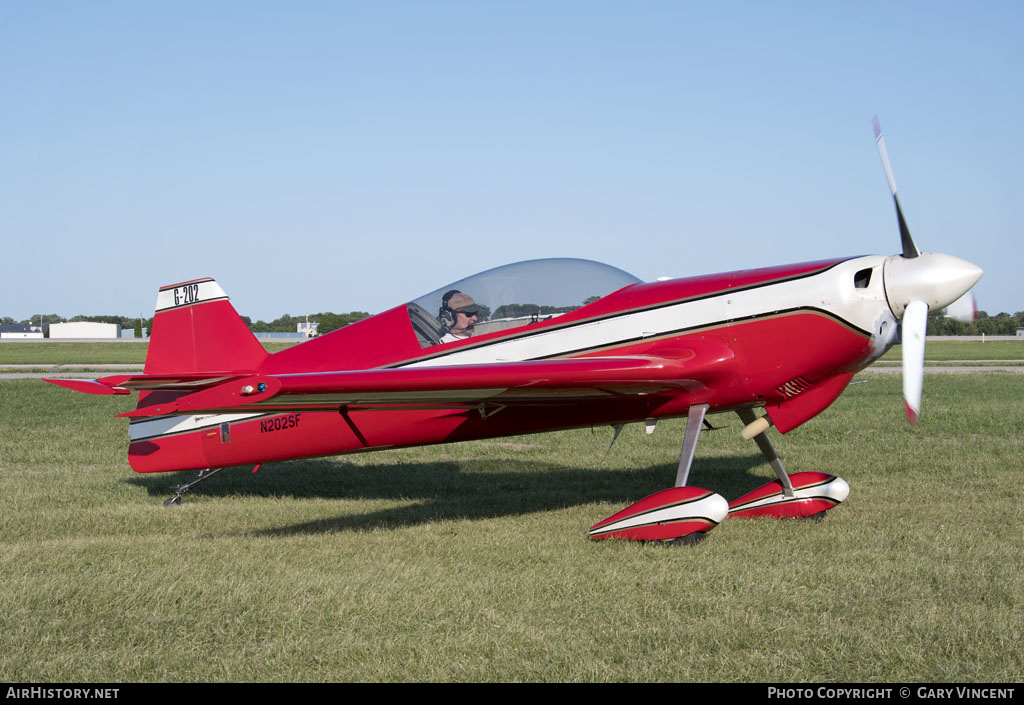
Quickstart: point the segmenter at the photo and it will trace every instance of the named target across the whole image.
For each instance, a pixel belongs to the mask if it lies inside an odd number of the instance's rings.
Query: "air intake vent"
[[[776,389],[784,398],[788,399],[796,396],[812,386],[809,382],[802,377],[797,377],[788,382],[776,388]]]

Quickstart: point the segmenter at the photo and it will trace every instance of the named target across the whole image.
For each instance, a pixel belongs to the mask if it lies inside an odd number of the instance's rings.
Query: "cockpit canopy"
[[[474,336],[517,327],[558,316],[581,307],[624,287],[642,281],[618,268],[593,261],[570,258],[553,258],[524,261],[491,269],[441,287],[409,303],[408,309],[411,322],[422,347],[437,345],[448,330],[445,325],[444,296],[459,293],[469,295],[478,307]]]

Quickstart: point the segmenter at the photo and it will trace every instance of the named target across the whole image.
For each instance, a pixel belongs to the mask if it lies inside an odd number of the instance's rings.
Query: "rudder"
[[[268,354],[230,303],[227,295],[213,278],[204,278],[162,287],[159,291],[145,367],[145,374],[200,372],[238,372],[255,371]]]

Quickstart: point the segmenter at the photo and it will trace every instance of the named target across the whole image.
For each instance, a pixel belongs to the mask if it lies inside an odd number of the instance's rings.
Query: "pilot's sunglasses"
[[[458,309],[457,312],[462,314],[468,317],[475,316],[477,315],[477,311],[467,311],[462,309]]]

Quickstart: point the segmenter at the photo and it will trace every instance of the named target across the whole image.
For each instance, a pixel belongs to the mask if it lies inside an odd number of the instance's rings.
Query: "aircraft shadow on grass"
[[[243,467],[217,475],[185,500],[194,502],[206,497],[246,496],[321,499],[415,501],[411,504],[360,514],[344,514],[336,517],[259,531],[260,535],[280,536],[399,528],[446,520],[473,520],[525,515],[589,504],[631,502],[661,490],[677,471],[675,462],[614,470],[564,467],[542,461],[490,460],[452,462],[348,464],[333,458],[267,464],[254,476]],[[759,454],[712,459],[696,465],[690,484],[713,488],[721,493],[737,496],[764,481],[755,469],[769,470]],[[168,496],[170,486],[182,478],[162,475],[139,475],[125,481],[144,488],[153,496]],[[492,470],[500,461],[501,471]],[[607,463],[594,462],[598,469]]]

